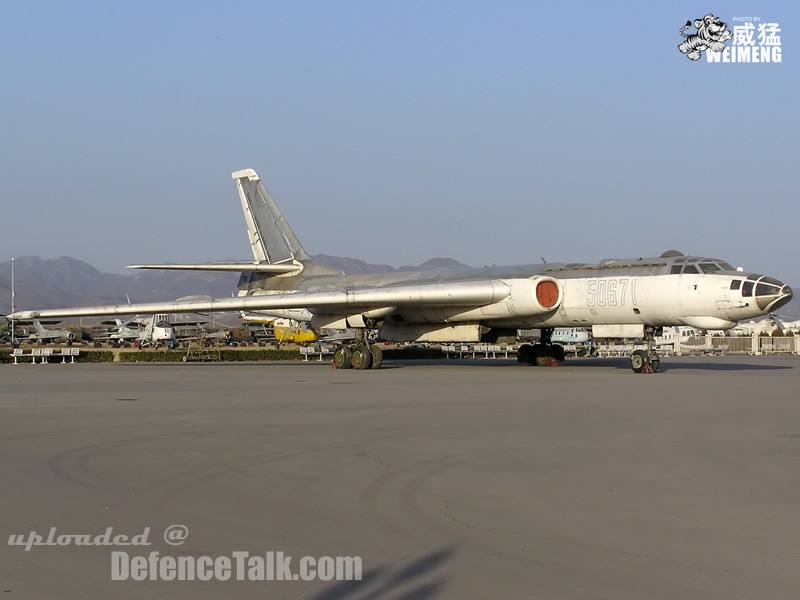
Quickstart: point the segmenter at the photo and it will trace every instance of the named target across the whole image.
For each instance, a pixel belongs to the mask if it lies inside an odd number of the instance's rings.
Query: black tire
[[[653,372],[654,373],[658,372],[660,365],[660,359],[656,357],[657,358],[651,358],[651,368]]]
[[[372,357],[372,362],[371,369],[379,369],[382,367],[383,359],[383,353],[380,347],[376,345],[369,346]]]
[[[348,369],[352,367],[352,361],[353,353],[350,347],[345,345],[340,345],[336,350],[333,357],[333,367],[339,369]]]
[[[555,359],[553,353],[553,347],[542,344],[537,344],[533,346],[536,365],[540,367],[547,367],[552,366]]]
[[[519,348],[517,352],[517,360],[518,364],[529,365],[533,365],[535,360],[533,348],[530,344],[522,344]]]
[[[651,365],[651,360],[649,356],[646,351],[642,350],[637,350],[632,353],[630,358],[631,362],[631,366],[632,370],[636,373],[642,373],[646,367]]]
[[[372,357],[370,349],[366,344],[357,344],[354,348],[352,352],[351,364],[353,369],[360,370],[365,370],[369,369],[372,363]]]
[[[552,353],[555,360],[558,366],[562,366],[565,362],[566,358],[565,353],[563,346],[557,344],[552,346]]]

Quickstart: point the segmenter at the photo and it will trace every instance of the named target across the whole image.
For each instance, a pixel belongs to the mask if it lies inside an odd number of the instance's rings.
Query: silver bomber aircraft
[[[254,262],[236,263],[134,265],[130,268],[241,271],[238,296],[229,298],[110,306],[20,311],[8,319],[220,311],[258,311],[281,318],[307,322],[314,328],[353,329],[356,333],[355,343],[339,346],[333,360],[336,368],[379,368],[383,359],[379,347],[368,343],[370,330],[378,330],[381,338],[388,341],[445,342],[493,342],[499,337],[514,336],[517,329],[538,328],[542,331],[540,343],[520,346],[517,359],[521,364],[556,365],[564,362],[564,349],[550,340],[555,327],[591,327],[594,338],[622,337],[644,339],[649,350],[636,350],[630,358],[634,372],[658,371],[659,361],[654,339],[664,326],[689,326],[701,329],[730,329],[743,320],[769,314],[792,300],[792,288],[777,279],[737,270],[725,261],[668,251],[655,258],[605,259],[597,263],[545,264],[497,267],[409,271],[353,276],[313,263],[253,169],[245,169],[232,173],[244,213]]]

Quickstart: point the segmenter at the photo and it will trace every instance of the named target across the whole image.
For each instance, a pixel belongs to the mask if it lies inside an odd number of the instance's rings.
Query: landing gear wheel
[[[554,347],[543,344],[537,344],[533,346],[536,366],[543,367],[557,366],[557,361],[554,355]]]
[[[642,350],[635,350],[630,357],[632,370],[636,373],[642,373],[646,367],[650,367],[652,370],[652,362],[650,357],[646,351]]]
[[[372,360],[372,369],[380,369],[382,365],[383,359],[383,354],[381,348],[375,345],[369,346]]]
[[[372,363],[372,355],[369,347],[365,344],[356,344],[352,352],[351,364],[353,369],[360,370],[364,370],[369,369]]]
[[[517,360],[518,364],[529,365],[533,365],[535,361],[534,353],[533,348],[530,344],[524,344],[519,347],[517,354]]]
[[[645,336],[645,341],[647,345],[647,350],[638,350],[633,353],[631,357],[631,366],[635,373],[653,373],[657,372],[660,366],[660,358],[656,350],[655,336],[663,333],[663,328],[647,325],[644,330]]]
[[[340,345],[335,351],[333,359],[333,367],[339,369],[348,369],[352,367],[353,352],[347,345]]]
[[[566,357],[565,356],[565,351],[562,345],[553,345],[552,348],[553,357],[555,360],[558,366],[562,366],[565,362]]]

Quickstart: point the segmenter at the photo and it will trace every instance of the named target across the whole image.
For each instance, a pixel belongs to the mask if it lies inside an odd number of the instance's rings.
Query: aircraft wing
[[[135,304],[19,311],[7,316],[11,320],[34,319],[41,318],[171,313],[239,311],[302,308],[321,313],[355,313],[371,309],[405,306],[482,306],[501,301],[510,294],[510,286],[498,280],[419,284],[382,287],[354,287],[336,291],[298,292],[241,296],[229,298]]]

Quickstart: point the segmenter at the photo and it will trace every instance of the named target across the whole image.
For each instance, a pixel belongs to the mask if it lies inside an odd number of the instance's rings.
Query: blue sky
[[[308,251],[401,266],[444,255],[472,265],[567,261],[654,255],[671,248],[720,258],[800,284],[797,231],[800,8],[789,2],[557,3],[515,2],[204,2],[186,3],[40,2],[6,3],[0,20],[2,145],[0,187],[5,225],[0,250],[6,256],[74,256],[106,271],[121,272],[125,264],[160,261],[190,262],[248,257],[244,223],[229,172],[249,166],[257,170]],[[733,28],[733,17],[757,17],[780,24],[784,62],[777,64],[710,64],[690,61],[677,50],[681,25],[711,11]]]

